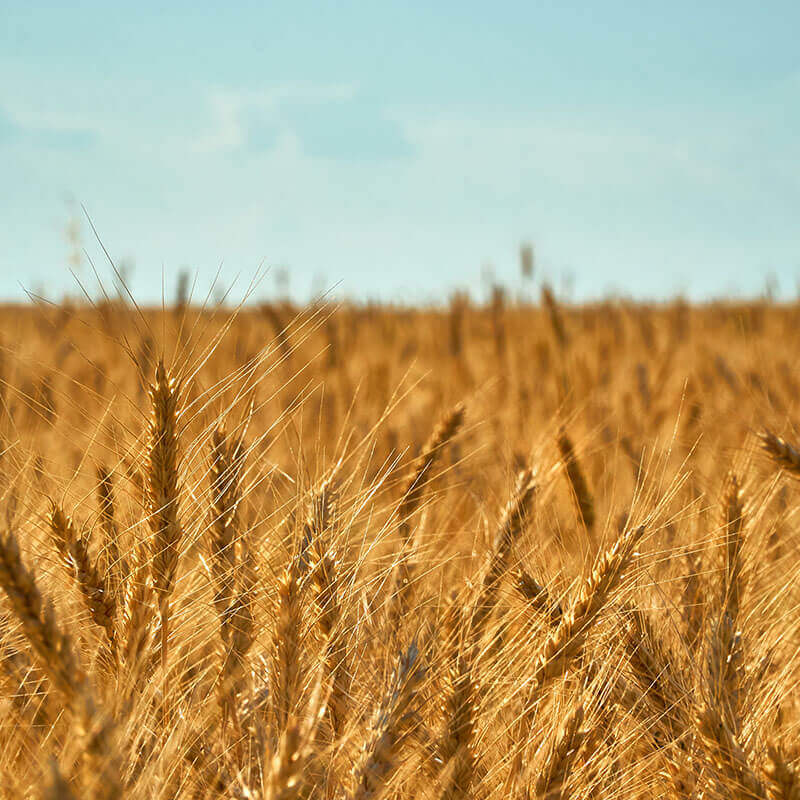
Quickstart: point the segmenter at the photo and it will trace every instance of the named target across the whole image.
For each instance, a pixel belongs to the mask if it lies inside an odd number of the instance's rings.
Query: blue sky
[[[171,295],[179,268],[191,267],[204,294],[221,265],[222,282],[243,290],[260,267],[289,269],[291,291],[300,299],[331,285],[341,294],[411,300],[442,298],[457,285],[481,293],[483,266],[490,263],[499,281],[517,283],[519,242],[534,242],[538,273],[583,299],[612,291],[655,298],[682,292],[694,297],[761,292],[771,274],[784,297],[797,294],[800,266],[800,8],[798,2],[390,3],[168,3],[53,3],[0,1],[0,298],[22,298],[24,288],[56,297],[77,289],[69,270],[77,236],[109,285],[110,271],[79,207],[84,205],[113,259],[132,265],[130,283],[138,299],[160,299],[163,278]],[[255,293],[266,298],[274,291],[274,268]],[[75,270],[88,285],[94,279],[84,258]]]

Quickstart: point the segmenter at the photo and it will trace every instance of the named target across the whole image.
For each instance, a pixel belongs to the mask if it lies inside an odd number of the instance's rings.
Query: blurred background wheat
[[[1,586],[2,797],[458,798],[675,797],[797,798],[798,562],[797,503],[800,454],[794,447],[798,307],[763,303],[568,306],[545,286],[541,303],[512,301],[500,291],[482,307],[458,295],[446,309],[272,304],[233,311],[184,303],[158,311],[114,301],[3,308]]]

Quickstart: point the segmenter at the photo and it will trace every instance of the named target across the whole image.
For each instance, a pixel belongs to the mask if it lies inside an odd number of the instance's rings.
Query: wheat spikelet
[[[582,469],[576,456],[572,442],[566,431],[562,429],[559,433],[557,438],[558,448],[567,473],[576,505],[582,521],[588,531],[592,531],[595,523],[594,501]]]
[[[148,519],[153,536],[151,546],[153,587],[158,599],[161,631],[161,653],[162,667],[166,673],[169,626],[170,598],[173,591],[177,569],[182,530],[178,514],[179,494],[179,451],[178,446],[179,382],[166,371],[163,361],[159,361],[154,380],[149,389],[152,411],[149,427],[146,479],[146,495]]]

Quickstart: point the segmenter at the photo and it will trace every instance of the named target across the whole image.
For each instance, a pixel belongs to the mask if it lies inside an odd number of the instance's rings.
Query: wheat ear
[[[584,720],[584,707],[579,702],[568,715],[557,737],[549,749],[546,760],[541,769],[535,783],[533,795],[537,800],[560,800],[568,796],[564,790],[564,785],[587,737],[587,732],[580,730]]]
[[[514,586],[517,591],[536,611],[545,616],[550,625],[555,627],[560,622],[564,612],[562,607],[558,600],[543,586],[524,569],[519,569],[515,575]]]
[[[741,488],[737,477],[731,473],[728,479],[723,505],[723,519],[725,536],[724,551],[724,575],[722,583],[718,618],[713,626],[708,658],[708,673],[711,693],[735,736],[740,734],[740,690],[743,656],[740,632],[738,628],[742,598],[745,588],[742,553],[745,528]]]
[[[61,507],[54,505],[50,515],[50,531],[56,546],[73,576],[94,622],[104,630],[113,651],[116,647],[115,624],[116,604],[105,575],[101,573],[96,563],[91,559],[85,539],[78,535],[71,518],[65,514]]]
[[[306,795],[307,783],[304,779],[304,774],[314,756],[312,745],[316,729],[321,715],[324,711],[322,685],[318,683],[312,694],[307,713],[301,718],[294,714],[290,715],[285,731],[281,734],[276,751],[270,761],[264,796],[266,800],[295,800]]]
[[[557,439],[558,448],[564,465],[578,512],[586,529],[591,532],[595,523],[595,511],[593,498],[583,471],[575,453],[572,441],[564,429],[559,432]]]
[[[781,747],[774,743],[769,743],[767,749],[767,754],[764,772],[769,782],[775,800],[800,800],[800,776],[795,765],[789,760]]]
[[[212,435],[212,447],[210,473],[211,489],[211,522],[208,529],[209,548],[211,556],[211,572],[214,585],[214,603],[221,621],[221,635],[225,642],[229,636],[229,629],[225,623],[226,611],[233,602],[235,593],[236,546],[238,530],[238,509],[241,498],[241,484],[245,455],[242,438],[238,437],[230,438],[222,428],[217,428]]]
[[[722,784],[735,790],[739,796],[748,800],[766,800],[767,795],[763,784],[753,770],[746,754],[734,733],[712,700],[704,705],[695,718],[696,727],[706,745],[704,751],[707,759],[717,771]]]
[[[100,526],[103,534],[102,561],[107,583],[111,596],[116,600],[118,596],[122,577],[128,574],[128,566],[119,549],[119,532],[115,517],[115,504],[113,482],[113,472],[101,466],[97,472],[97,497],[100,514]]]
[[[473,650],[464,640],[467,627],[463,614],[458,613],[455,628],[448,633],[447,642],[449,649],[447,664],[447,687],[442,709],[445,720],[445,728],[439,743],[438,754],[445,772],[445,784],[440,794],[441,800],[457,800],[469,797],[475,771],[475,741],[478,687],[472,658]]]
[[[550,286],[544,284],[541,294],[543,302],[547,310],[550,323],[559,347],[563,350],[567,348],[569,344],[569,339],[559,305]]]
[[[775,434],[768,430],[764,430],[760,435],[761,443],[764,449],[770,456],[776,464],[795,476],[800,476],[800,452],[797,447],[792,444],[785,439]]]
[[[326,640],[325,663],[330,689],[327,708],[335,740],[341,735],[348,713],[348,697],[351,681],[347,648],[341,624],[343,615],[341,576],[341,566],[330,551],[319,557],[313,573],[317,591],[316,600],[319,610],[318,624]]]
[[[612,546],[599,557],[591,574],[581,587],[577,595],[556,628],[550,632],[535,661],[522,712],[515,727],[516,754],[511,773],[521,771],[525,747],[532,725],[537,700],[548,683],[564,674],[582,651],[589,633],[632,558],[636,547],[644,533],[644,525],[621,534]]]
[[[284,571],[279,584],[277,623],[274,631],[272,682],[272,704],[275,716],[276,729],[279,733],[285,730],[290,715],[294,709],[302,683],[301,644],[302,609],[300,579],[300,557],[296,554]]]
[[[622,534],[611,547],[600,556],[589,578],[583,585],[572,605],[564,615],[560,624],[549,636],[537,660],[531,685],[540,689],[549,681],[563,674],[582,649],[590,629],[608,600],[611,593],[619,582],[634,553],[636,547],[644,533],[644,525]]]
[[[20,621],[24,634],[40,661],[40,665],[56,688],[69,700],[75,697],[84,680],[84,674],[79,666],[70,639],[61,629],[56,620],[52,604],[44,600],[36,584],[33,574],[22,562],[17,539],[11,531],[0,535],[0,584],[7,595],[13,611]]]
[[[460,402],[439,421],[415,462],[405,483],[397,513],[404,539],[410,535],[409,523],[412,516],[419,506],[423,498],[425,489],[430,479],[430,475],[445,446],[454,438],[463,425],[465,414],[465,406]]]
[[[510,553],[513,545],[524,529],[530,513],[537,488],[531,468],[526,468],[518,474],[515,488],[504,510],[495,537],[492,549],[487,558],[487,562],[478,592],[470,625],[469,641],[475,642],[481,637],[486,623],[495,605],[501,579],[507,570]]]
[[[148,518],[152,534],[152,568],[153,586],[157,596],[161,630],[161,655],[162,667],[166,675],[167,664],[170,604],[176,577],[182,533],[178,507],[180,490],[179,481],[179,382],[168,373],[161,359],[157,367],[154,380],[149,389],[152,410],[149,426],[146,479],[146,495]]]
[[[58,626],[52,604],[43,599],[32,573],[22,562],[17,540],[13,533],[0,534],[0,584],[8,597],[11,607],[22,625],[23,632],[40,661],[40,665],[57,689],[70,699],[76,695],[84,680],[83,672],[79,666],[69,638]]]
[[[371,722],[371,736],[363,749],[352,775],[352,786],[348,796],[350,800],[371,800],[381,793],[399,767],[401,750],[418,723],[417,706],[418,693],[426,671],[420,662],[419,653],[416,643],[412,644],[402,655],[392,677],[389,689]]]
[[[79,665],[70,640],[59,627],[51,603],[44,601],[31,571],[23,565],[16,537],[10,532],[0,535],[0,584],[7,596],[27,639],[40,661],[40,665],[54,685],[71,705],[81,729],[84,741],[83,753],[91,768],[91,774],[97,777],[94,795],[100,799],[121,797],[122,783],[119,775],[118,760],[112,744],[113,724],[97,709],[85,674]]]
[[[394,586],[390,616],[392,627],[397,631],[400,626],[400,620],[409,613],[414,604],[415,578],[415,566],[413,557],[415,544],[411,521],[421,503],[433,473],[433,469],[448,443],[454,438],[464,423],[465,409],[463,404],[459,403],[439,421],[414,463],[404,486],[397,512],[402,543],[394,578]]]
[[[122,596],[122,610],[120,614],[122,651],[123,658],[131,674],[135,672],[135,667],[147,647],[152,625],[151,607],[153,590],[152,578],[147,549],[145,542],[135,542],[128,559],[129,570],[125,580]]]

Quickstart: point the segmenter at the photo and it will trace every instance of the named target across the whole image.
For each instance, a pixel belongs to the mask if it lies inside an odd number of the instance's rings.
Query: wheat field
[[[798,414],[800,306],[769,303],[568,306],[545,289],[539,303],[513,301],[499,293],[484,307],[457,295],[446,308],[415,309],[349,305],[141,308],[120,301],[3,307],[0,433],[0,615],[0,795],[4,798],[443,798],[778,798],[799,799],[798,752],[800,438],[791,424]]]

